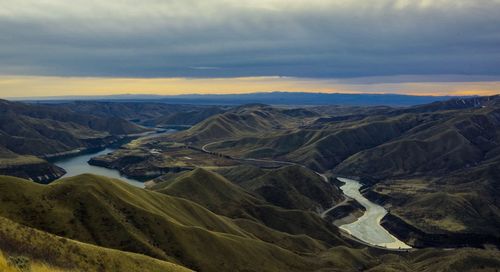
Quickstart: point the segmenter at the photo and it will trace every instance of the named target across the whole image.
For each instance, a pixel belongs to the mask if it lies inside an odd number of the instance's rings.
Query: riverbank
[[[141,176],[130,175],[118,169],[114,169],[105,164],[100,164],[96,158],[111,153],[121,147],[122,145],[137,139],[148,139],[152,137],[157,137],[166,134],[175,132],[175,130],[156,129],[152,131],[144,133],[129,135],[121,135],[123,136],[120,140],[113,143],[104,148],[88,149],[72,155],[61,156],[56,159],[51,160],[53,164],[60,168],[65,170],[66,174],[61,177],[70,177],[87,173],[91,173],[108,177],[122,180],[137,187],[144,188],[144,181],[149,180]]]
[[[412,248],[388,232],[381,224],[381,222],[387,212],[384,208],[368,200],[361,194],[359,190],[362,186],[358,181],[344,178],[336,178],[340,181],[344,183],[340,188],[345,195],[355,200],[365,208],[364,214],[354,222],[340,226],[340,228],[344,230],[351,235],[362,241],[373,245],[390,249],[407,249]]]
[[[59,178],[64,178],[71,177],[87,173],[90,173],[116,179],[119,179],[137,187],[144,188],[144,183],[139,180],[133,179],[121,174],[117,170],[91,165],[88,162],[92,157],[107,154],[116,150],[112,148],[106,148],[100,150],[96,152],[92,152],[78,155],[78,156],[65,157],[54,162],[55,165],[60,168],[65,170],[66,174]]]

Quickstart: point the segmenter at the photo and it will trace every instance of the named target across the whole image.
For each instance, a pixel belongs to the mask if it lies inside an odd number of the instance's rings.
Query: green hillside
[[[438,119],[439,121],[429,121],[424,124],[414,128],[398,139],[383,144],[374,148],[362,151],[347,159],[337,166],[336,171],[363,176],[368,175],[375,178],[397,177],[403,175],[431,173],[433,175],[445,174],[449,172],[474,165],[485,159],[495,155],[499,151],[500,135],[500,108],[488,107],[465,112],[461,111],[447,112],[443,115],[432,115],[431,119]],[[374,158],[380,159],[374,164]]]
[[[174,139],[186,142],[201,142],[206,143],[217,140],[222,139],[234,138],[252,135],[261,135],[265,130],[266,134],[273,132],[278,133],[281,131],[297,126],[309,118],[316,118],[314,113],[307,114],[307,113],[288,110],[282,110],[263,105],[257,104],[255,105],[244,105],[230,110],[224,113],[213,116],[203,121],[186,131],[177,134]]]
[[[139,254],[130,253],[97,246],[65,238],[22,225],[0,216],[0,254],[3,250],[3,259],[7,256],[13,257],[22,256],[22,259],[29,259],[31,266],[31,271],[36,272],[63,271],[165,271],[178,272],[191,270],[172,263],[156,259]],[[17,267],[10,265],[0,259],[0,271],[13,272],[18,272]]]
[[[326,243],[330,245],[346,244],[339,237],[338,230],[334,226],[323,220],[315,213],[303,210],[293,209],[285,209],[268,202],[260,196],[248,191],[213,172],[198,168],[198,169],[175,176],[156,185],[151,189],[167,194],[185,198],[193,201],[217,213],[233,219],[246,219],[237,221],[247,228],[251,226],[250,233],[256,228],[257,235],[264,235],[261,230],[268,229],[271,233],[265,234],[268,239],[275,239],[273,234],[277,231],[286,233],[290,236],[300,235],[299,241],[302,237],[305,243],[310,243],[311,238],[320,240],[314,243]],[[262,226],[249,223],[248,221],[253,221]]]
[[[289,209],[297,209],[315,211],[326,209],[332,206],[343,199],[342,194],[336,186],[326,182],[318,175],[312,171],[304,167],[298,166],[288,166],[277,169],[267,170],[261,170],[255,167],[243,165],[229,168],[221,168],[216,170],[231,180],[234,180],[243,188],[258,195],[268,202],[274,205]]]
[[[193,182],[217,187],[214,194],[206,191],[207,187],[196,190],[192,194],[197,195],[197,191],[217,197],[206,203],[218,202],[228,186],[234,190],[221,203],[234,203],[238,199],[243,199],[253,205],[259,200],[237,189],[219,175],[203,170],[195,170],[187,176],[182,174],[161,189],[163,194],[136,188],[119,181],[91,175],[84,175],[60,180],[50,185],[40,185],[25,180],[0,176],[0,251],[9,256],[25,256],[32,262],[36,272],[40,263],[63,270],[81,271],[186,271],[182,266],[199,271],[388,271],[454,271],[459,268],[463,271],[474,271],[498,268],[499,251],[465,249],[449,251],[431,249],[417,252],[389,254],[385,252],[347,244],[334,246],[321,240],[305,235],[295,235],[269,227],[254,219],[232,218],[215,214],[189,200],[166,195],[169,187],[180,192],[194,187],[185,185]],[[292,210],[282,210],[296,217],[300,215]],[[288,219],[280,224],[294,225],[293,220]],[[276,213],[266,215],[270,220]]]
[[[20,179],[1,177],[0,183],[1,216],[31,227],[64,237],[109,248],[139,253],[171,262],[175,262],[196,270],[207,271],[217,271],[229,269],[246,269],[250,271],[274,271],[278,270],[301,271],[311,266],[318,267],[325,264],[316,264],[306,256],[301,256],[275,245],[259,240],[227,218],[219,216],[190,201],[136,188],[119,181],[90,175],[83,175],[72,178],[62,179],[50,185],[40,185]]]

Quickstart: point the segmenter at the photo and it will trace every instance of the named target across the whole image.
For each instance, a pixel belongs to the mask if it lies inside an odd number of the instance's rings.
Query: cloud
[[[500,1],[496,0],[392,0],[351,1],[343,0],[258,0],[249,1],[229,0],[147,0],[139,2],[130,0],[84,1],[43,0],[1,0],[0,5],[0,74],[27,75],[120,77],[211,77],[284,76],[318,78],[335,78],[404,75],[481,75],[500,76]]]

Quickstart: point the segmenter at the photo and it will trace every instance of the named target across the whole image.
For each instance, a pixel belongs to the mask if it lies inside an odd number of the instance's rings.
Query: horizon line
[[[135,99],[145,99],[172,98],[188,96],[225,96],[238,95],[242,96],[260,94],[277,94],[281,93],[286,94],[322,95],[360,95],[383,96],[395,96],[418,97],[454,98],[465,97],[471,97],[492,96],[496,95],[443,95],[421,94],[410,94],[402,93],[400,94],[384,92],[326,92],[314,91],[310,92],[302,91],[254,91],[256,92],[234,93],[215,93],[211,94],[205,93],[168,94],[159,94],[149,93],[139,94],[129,93],[113,94],[91,95],[63,95],[31,96],[0,97],[0,99],[16,101],[33,100],[69,100],[73,99],[78,100],[85,100],[85,98],[89,98],[92,100],[106,99],[106,98],[115,100],[126,99],[127,96],[132,97],[138,97]]]

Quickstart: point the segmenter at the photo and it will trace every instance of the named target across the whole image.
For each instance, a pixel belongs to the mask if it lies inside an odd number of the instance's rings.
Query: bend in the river
[[[106,148],[100,151],[92,153],[80,154],[73,156],[67,157],[60,159],[54,161],[54,164],[64,169],[67,173],[62,177],[70,177],[82,174],[89,173],[108,177],[110,178],[119,179],[132,185],[137,187],[144,188],[144,182],[137,180],[129,178],[121,174],[118,170],[101,167],[88,164],[88,162],[91,158],[111,153],[118,148]],[[163,135],[172,133],[176,131],[176,130],[171,129],[164,132],[158,133],[145,133],[137,139],[146,139],[158,137]]]
[[[363,215],[354,222],[349,224],[341,225],[340,228],[344,230],[357,239],[369,245],[391,249],[410,249],[411,247],[407,245],[388,232],[380,223],[382,219],[388,212],[383,207],[372,202],[365,198],[359,191],[362,185],[357,181],[345,178],[337,178],[345,184],[339,188],[342,190],[345,195],[359,202],[366,210]],[[273,163],[282,163],[288,165],[298,165],[308,168],[306,166],[291,162],[274,160],[249,158],[238,158],[239,160],[248,161],[257,161]],[[222,141],[218,141],[205,144],[201,149],[204,152],[212,152],[206,147]],[[326,182],[328,182],[328,178],[323,174],[313,171],[318,175]],[[337,206],[335,206],[321,213],[321,217],[325,217],[328,212]]]
[[[113,152],[117,148],[104,148],[106,149],[94,153],[82,154],[61,159],[54,162],[55,165],[64,169],[67,173],[62,178],[69,177],[89,173],[108,177],[110,178],[119,179],[137,187],[144,187],[144,183],[137,180],[131,179],[124,176],[120,174],[118,170],[101,167],[88,164],[88,162],[91,158],[107,154]]]
[[[366,210],[363,215],[354,222],[349,224],[341,225],[340,228],[344,230],[356,238],[366,243],[373,245],[390,249],[407,249],[412,248],[388,232],[380,223],[383,217],[387,214],[387,210],[383,207],[372,202],[364,197],[359,190],[362,186],[358,181],[345,178],[336,178],[345,184],[340,187],[344,194],[360,203]]]

